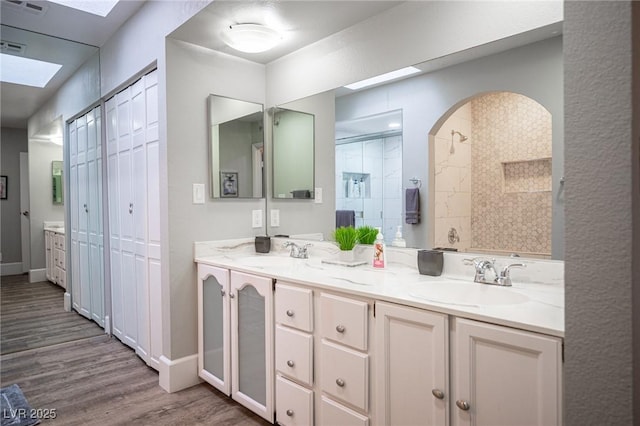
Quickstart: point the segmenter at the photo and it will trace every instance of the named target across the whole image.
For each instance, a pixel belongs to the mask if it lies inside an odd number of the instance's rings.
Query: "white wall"
[[[566,255],[565,259],[566,313],[564,382],[565,425],[603,424],[620,425],[639,424],[640,420],[640,116],[640,54],[637,47],[640,43],[640,3],[628,1],[611,2],[566,2],[564,32],[566,138]]]
[[[272,106],[302,98],[400,68],[438,58],[562,21],[562,2],[558,0],[546,1],[489,2],[485,1],[412,1],[403,3],[368,20],[322,40],[268,64],[267,69],[267,105]]]
[[[207,98],[212,94],[263,104],[265,91],[264,66],[245,60],[179,41],[167,39],[166,49],[167,161],[168,231],[166,244],[170,266],[170,277],[167,283],[169,292],[168,300],[171,335],[170,339],[165,335],[164,356],[174,359],[197,353],[196,313],[196,269],[193,260],[193,242],[198,241],[246,237],[259,234],[264,235],[264,227],[251,229],[251,210],[264,208],[264,199],[207,199],[204,205],[192,205],[192,183],[205,183],[209,194]]]
[[[0,131],[0,162],[0,174],[7,176],[8,182],[7,199],[0,200],[0,239],[0,250],[2,254],[2,263],[13,263],[22,262],[22,254],[20,202],[20,152],[28,152],[27,130],[2,127]]]
[[[356,94],[336,98],[336,120],[341,121],[398,109],[403,109],[403,185],[408,187],[410,178],[415,177],[422,179],[421,198],[422,222],[418,225],[404,225],[403,230],[408,247],[430,247],[430,241],[427,217],[430,179],[428,167],[428,134],[446,118],[446,113],[479,93],[493,91],[508,91],[523,94],[537,101],[550,111],[552,117],[554,184],[553,193],[554,199],[553,258],[562,258],[564,238],[562,228],[564,221],[562,196],[558,178],[563,175],[563,101],[562,90],[563,78],[562,37],[550,39],[408,79],[367,90]]]

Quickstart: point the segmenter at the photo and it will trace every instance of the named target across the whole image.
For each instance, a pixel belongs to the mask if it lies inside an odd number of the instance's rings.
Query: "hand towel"
[[[408,188],[405,192],[405,222],[408,224],[420,224],[420,203],[419,188]]]
[[[355,211],[351,210],[336,210],[336,228],[342,227],[342,226],[346,227],[350,226],[355,227]]]

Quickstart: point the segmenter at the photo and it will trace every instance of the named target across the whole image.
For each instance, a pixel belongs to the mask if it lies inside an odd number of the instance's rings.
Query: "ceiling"
[[[141,0],[131,1],[120,1],[109,14],[104,18],[46,1],[37,0],[19,1],[0,0],[0,35],[3,40],[25,45],[22,56],[60,64],[63,66],[45,88],[37,88],[8,83],[0,82],[0,123],[2,127],[27,128],[27,119],[35,113],[88,58],[95,54],[98,50],[118,29],[131,16],[145,3]]]

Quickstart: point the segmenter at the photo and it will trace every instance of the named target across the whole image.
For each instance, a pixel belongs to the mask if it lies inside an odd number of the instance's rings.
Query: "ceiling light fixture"
[[[7,54],[0,53],[0,62],[3,64],[0,68],[0,81],[10,83],[29,86],[42,88],[46,86],[51,79],[63,65]]]
[[[238,24],[230,25],[223,33],[223,41],[232,48],[239,51],[249,53],[258,53],[268,51],[277,45],[281,41],[282,36],[279,32],[272,28],[258,24]]]
[[[388,81],[396,79],[407,76],[413,74],[421,72],[421,70],[417,68],[411,66],[380,75],[367,79],[349,85],[343,86],[351,90],[355,90],[371,86]]]
[[[96,15],[103,17],[107,16],[119,1],[120,0],[49,0],[50,2],[60,4],[60,5],[72,8]]]
[[[401,124],[397,122],[392,122],[388,124],[388,127],[392,129],[396,129],[401,127]]]

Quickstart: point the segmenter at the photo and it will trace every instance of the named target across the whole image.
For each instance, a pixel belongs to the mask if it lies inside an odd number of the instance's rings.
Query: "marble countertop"
[[[56,221],[45,221],[43,225],[44,231],[48,231],[55,232],[60,234],[64,234],[65,232],[64,222]]]
[[[564,285],[556,282],[533,282],[519,283],[514,279],[513,287],[503,287],[474,283],[473,278],[447,273],[447,258],[445,258],[445,270],[442,276],[436,277],[419,274],[416,268],[400,261],[396,262],[391,261],[385,269],[377,269],[368,264],[354,267],[326,264],[322,260],[336,255],[321,250],[316,256],[312,251],[310,259],[293,259],[281,250],[266,254],[255,253],[252,241],[237,244],[221,250],[202,250],[196,245],[194,254],[195,262],[211,265],[314,287],[372,299],[386,301],[430,310],[460,317],[477,320],[560,337],[564,337]],[[533,267],[540,263],[533,261]]]

